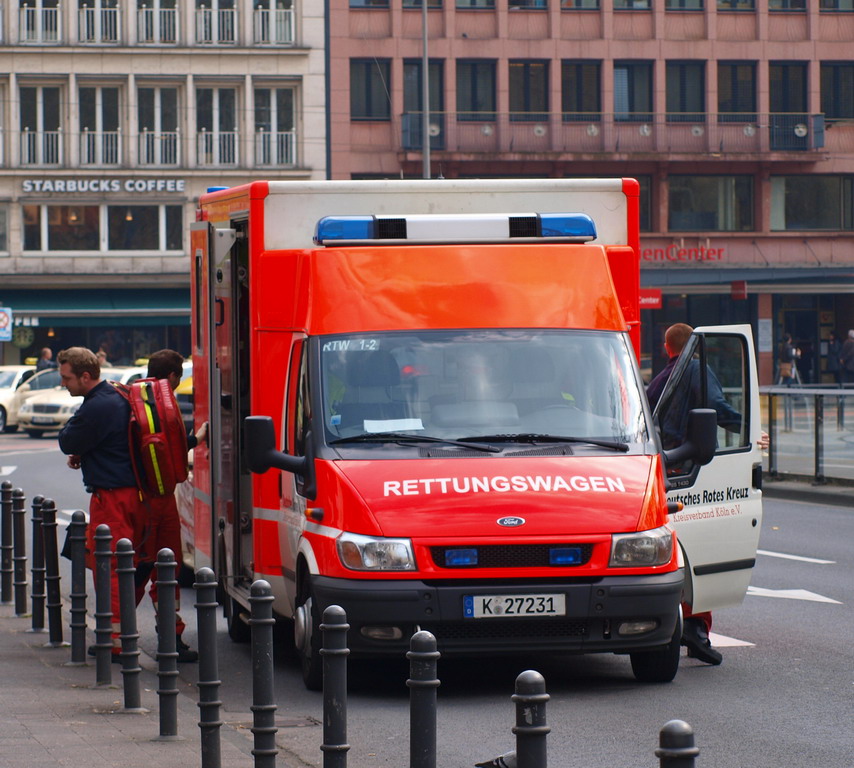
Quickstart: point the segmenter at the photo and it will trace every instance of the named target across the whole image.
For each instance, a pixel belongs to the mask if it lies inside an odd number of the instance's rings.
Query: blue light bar
[[[587,242],[596,238],[596,226],[589,215],[581,213],[524,213],[490,214],[420,214],[393,216],[353,215],[324,217],[317,222],[313,241],[319,245],[409,244],[422,243],[488,243]]]
[[[474,566],[478,564],[478,550],[470,547],[465,549],[449,549],[445,551],[445,565],[448,567]]]
[[[549,551],[549,560],[551,565],[555,566],[576,565],[581,563],[582,559],[582,552],[580,547],[561,547],[559,548],[551,548]]]

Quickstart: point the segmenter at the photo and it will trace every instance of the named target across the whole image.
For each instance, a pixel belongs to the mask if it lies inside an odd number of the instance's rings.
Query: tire
[[[634,675],[639,682],[648,683],[669,683],[674,679],[678,671],[681,651],[682,621],[681,612],[670,642],[665,647],[655,650],[643,652],[635,652],[630,654],[631,664]]]
[[[233,598],[226,596],[224,603],[224,613],[227,625],[228,634],[231,640],[236,643],[248,643],[251,639],[251,627],[241,617],[241,613],[244,612],[243,606]]]
[[[6,410],[2,407],[0,407],[0,433],[8,431],[7,422],[7,414]]]
[[[25,429],[25,431],[30,437],[35,438],[42,438],[45,433],[40,430],[29,429]]]
[[[320,621],[315,601],[311,591],[310,578],[306,572],[300,582],[299,590],[294,620],[294,644],[300,663],[304,685],[309,690],[318,691],[322,690],[323,678],[323,667],[320,652]]]

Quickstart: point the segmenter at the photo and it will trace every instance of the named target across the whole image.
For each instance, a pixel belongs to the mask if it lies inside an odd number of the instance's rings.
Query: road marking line
[[[757,554],[774,557],[793,560],[818,564],[835,564],[835,561],[826,560],[775,552],[758,549]]]
[[[718,634],[714,632],[710,632],[709,637],[713,647],[755,647],[754,643],[749,642]]]
[[[0,466],[0,476],[8,476],[12,474],[17,468],[17,466]]]
[[[803,589],[789,589],[777,590],[748,586],[747,595],[788,599],[802,600],[836,604],[842,604],[841,602]]]

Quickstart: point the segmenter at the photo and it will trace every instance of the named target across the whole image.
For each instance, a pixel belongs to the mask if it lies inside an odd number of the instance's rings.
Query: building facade
[[[423,175],[424,36],[428,61],[430,174],[435,177],[633,176],[642,188],[642,281],[649,298],[643,345],[654,369],[663,365],[663,330],[671,323],[753,323],[760,355],[761,382],[775,381],[777,349],[784,332],[791,332],[803,353],[799,371],[804,382],[829,382],[825,344],[831,329],[843,336],[854,324],[854,8],[853,0],[427,0],[426,24],[420,0],[329,0],[330,174],[333,178],[385,178]]]
[[[259,178],[322,178],[326,177],[324,19],[321,3],[296,0],[101,0],[22,0],[0,6],[0,135],[0,306],[13,309],[13,343],[2,344],[2,362],[14,363],[36,354],[40,347],[105,346],[112,363],[128,363],[166,345],[190,354],[188,226],[195,216],[195,200],[210,186],[230,186]]]

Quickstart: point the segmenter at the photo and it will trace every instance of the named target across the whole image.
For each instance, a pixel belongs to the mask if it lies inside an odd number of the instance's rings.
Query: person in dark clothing
[[[36,371],[38,372],[49,369],[54,369],[57,367],[57,363],[52,359],[53,355],[52,350],[48,347],[46,347],[41,350],[39,359],[36,364]]]
[[[100,379],[100,366],[94,353],[83,347],[71,347],[58,354],[60,379],[72,396],[83,396],[83,402],[59,434],[59,447],[68,457],[68,467],[81,470],[84,484],[91,495],[87,533],[88,565],[94,569],[94,535],[99,524],[109,525],[114,542],[122,538],[130,539],[136,551],[146,536],[148,515],[139,492],[131,456],[128,435],[130,408],[124,397],[108,382]],[[119,635],[120,630],[118,580],[114,564],[111,559],[111,601],[113,628],[114,659],[120,650]]]
[[[827,343],[827,349],[826,372],[832,375],[833,379],[837,386],[841,387],[843,375],[841,361],[841,354],[842,344],[834,331],[830,331]]]

